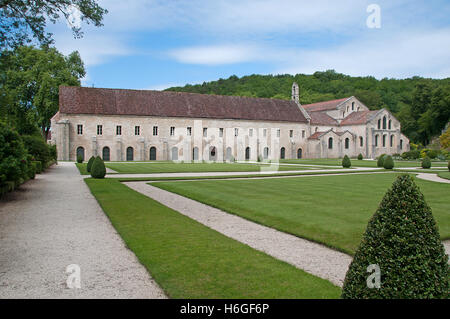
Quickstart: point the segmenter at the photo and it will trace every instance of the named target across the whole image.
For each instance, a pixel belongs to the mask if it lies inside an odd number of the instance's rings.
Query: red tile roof
[[[318,131],[316,132],[309,137],[307,138],[310,139],[320,139],[318,138],[329,131]]]
[[[346,98],[345,98],[333,100],[321,102],[310,104],[302,105],[305,110],[309,112],[313,112],[331,110],[336,109],[338,105],[348,99],[350,98],[348,97]]]
[[[311,118],[311,122],[309,122],[313,125],[338,125],[338,122],[333,118],[324,112],[311,112],[310,114]]]
[[[211,95],[179,92],[161,91],[93,88],[60,86],[59,92],[60,113],[77,114],[128,115],[139,115],[165,117],[176,117],[201,118],[256,120],[269,121],[308,122],[294,101],[274,99]]]
[[[371,117],[376,113],[380,111],[378,110],[374,111],[363,111],[353,112],[351,113],[341,121],[340,125],[351,125],[366,124]]]

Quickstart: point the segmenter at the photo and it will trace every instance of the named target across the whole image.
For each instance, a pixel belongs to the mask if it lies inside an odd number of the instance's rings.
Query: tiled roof
[[[126,115],[139,115],[165,117],[176,117],[199,118],[257,120],[268,121],[307,122],[305,117],[294,101],[274,99],[211,95],[179,92],[139,90],[92,88],[60,86],[59,95],[60,113],[79,114]]]
[[[338,122],[333,118],[324,112],[311,112],[310,114],[311,118],[311,122],[309,122],[313,125],[338,125]]]
[[[309,137],[307,138],[310,139],[319,139],[320,137],[321,136],[329,131],[318,131],[316,132]]]
[[[376,113],[380,111],[378,110],[374,111],[363,111],[353,112],[351,113],[341,121],[340,125],[349,125],[366,124],[371,117],[372,116]]]
[[[333,100],[321,102],[310,104],[302,105],[305,110],[309,112],[313,112],[331,110],[336,109],[338,105],[345,101],[346,100],[350,98],[348,97],[346,98],[345,98]]]

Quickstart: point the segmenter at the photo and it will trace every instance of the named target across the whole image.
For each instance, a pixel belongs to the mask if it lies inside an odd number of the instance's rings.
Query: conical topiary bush
[[[382,200],[376,212],[369,222],[361,243],[348,270],[344,283],[342,298],[447,298],[449,291],[449,272],[448,257],[441,242],[440,236],[430,208],[426,203],[424,197],[409,175],[402,175],[397,178]],[[369,288],[370,277],[373,273],[374,265],[378,265],[380,272],[379,288]]]
[[[94,178],[104,178],[104,177],[106,174],[106,168],[102,159],[98,156],[97,156],[94,161],[91,168],[91,176]]]
[[[86,168],[87,172],[91,172],[92,165],[95,159],[95,157],[93,156],[91,156],[87,164]]]
[[[393,169],[394,167],[394,162],[392,158],[392,156],[388,155],[387,154],[384,158],[384,162],[383,165],[385,169]]]
[[[360,152],[357,158],[359,160],[363,160],[363,156]]]
[[[342,166],[345,168],[349,168],[351,167],[351,163],[350,158],[346,155],[345,155],[342,161]]]

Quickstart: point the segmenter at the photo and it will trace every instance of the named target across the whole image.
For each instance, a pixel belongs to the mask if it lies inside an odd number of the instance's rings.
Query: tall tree
[[[51,33],[47,33],[45,29],[47,21],[54,23],[63,16],[70,24],[74,37],[78,38],[83,36],[80,25],[76,23],[72,23],[73,12],[76,11],[81,21],[94,24],[96,26],[102,26],[102,20],[107,11],[99,6],[95,0],[0,0],[0,48],[10,48],[29,43],[33,37],[41,44],[49,44],[53,42]]]
[[[77,51],[65,56],[55,49],[44,46],[37,48],[30,46],[21,46],[12,51],[5,51],[0,54],[0,73],[5,75],[0,80],[1,95],[7,96],[10,104],[6,107],[7,117],[11,125],[15,126],[21,134],[30,134],[36,125],[41,130],[43,137],[47,138],[51,117],[58,111],[59,95],[59,85],[80,85],[80,79],[86,75],[84,65]]]

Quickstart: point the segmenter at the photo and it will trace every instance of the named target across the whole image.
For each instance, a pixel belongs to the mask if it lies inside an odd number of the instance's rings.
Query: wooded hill
[[[331,69],[324,72],[316,72],[311,75],[302,74],[290,75],[256,75],[244,76],[240,78],[234,75],[228,78],[196,85],[187,85],[183,87],[174,87],[166,89],[172,91],[225,95],[287,99],[291,99],[291,86],[294,81],[300,85],[300,103],[305,104],[352,96],[356,97],[371,109],[387,108],[401,121],[403,133],[416,143],[428,144],[433,136],[440,135],[450,117],[450,78],[440,79],[429,79],[418,77],[403,79],[386,79],[378,80],[373,77],[354,77],[338,73]]]

